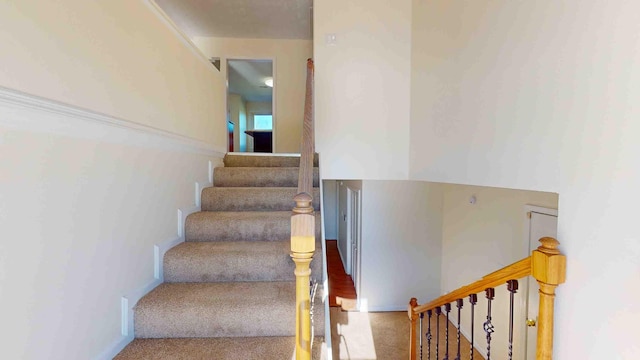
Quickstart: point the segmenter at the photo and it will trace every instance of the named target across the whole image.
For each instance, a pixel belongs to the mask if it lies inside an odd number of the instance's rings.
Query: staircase
[[[171,249],[164,256],[164,282],[141,299],[135,306],[135,339],[115,359],[292,359],[295,347],[295,288],[294,265],[290,255],[291,210],[294,206],[293,197],[297,194],[299,157],[243,155],[226,154],[224,161],[225,166],[214,170],[214,186],[202,190],[202,211],[187,217],[185,228],[185,241]],[[314,158],[313,195],[316,214],[316,254],[311,264],[313,278],[321,284],[322,264],[320,238],[320,220],[317,158]],[[313,359],[319,359],[324,328],[324,306],[321,300],[321,290],[318,285],[313,306],[314,332]]]

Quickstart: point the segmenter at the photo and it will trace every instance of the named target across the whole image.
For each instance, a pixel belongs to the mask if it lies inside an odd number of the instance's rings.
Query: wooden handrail
[[[470,296],[491,288],[506,284],[508,280],[516,280],[526,276],[531,275],[536,279],[539,285],[539,305],[536,359],[541,360],[552,360],[555,287],[565,282],[566,264],[566,257],[560,253],[558,247],[559,243],[555,238],[545,237],[538,240],[542,243],[530,256],[485,276],[480,280],[455,290],[423,305],[418,305],[416,298],[411,299],[408,306],[408,314],[410,322],[410,360],[416,360],[417,321],[421,313],[425,312]]]
[[[458,299],[466,298],[472,294],[476,294],[490,288],[506,284],[507,280],[518,279],[526,276],[531,275],[531,257],[527,257],[521,260],[485,276],[482,279],[453,291],[434,300],[428,303],[418,306],[413,309],[414,313],[418,314],[446,304],[455,302]]]
[[[298,194],[294,197],[295,205],[291,220],[291,256],[295,264],[296,288],[296,323],[295,327],[296,341],[296,360],[310,360],[312,343],[310,309],[311,305],[309,280],[311,273],[310,266],[315,250],[315,216],[313,206],[312,188],[313,184],[313,160],[315,152],[314,140],[313,107],[313,62],[310,58],[307,62],[307,75],[304,120],[303,126],[301,154],[299,168]]]
[[[298,194],[306,193],[311,196],[312,192],[313,176],[313,160],[315,151],[314,128],[314,109],[313,98],[314,76],[314,64],[312,59],[307,59],[307,71],[306,90],[304,114],[304,118],[302,132],[301,154],[298,183]]]

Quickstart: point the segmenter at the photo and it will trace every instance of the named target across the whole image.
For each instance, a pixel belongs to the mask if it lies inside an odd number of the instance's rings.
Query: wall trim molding
[[[43,133],[50,133],[78,138],[91,139],[137,146],[172,149],[207,155],[222,158],[225,153],[225,149],[216,147],[209,143],[192,137],[186,136],[150,126],[137,123],[79,107],[0,86],[0,110],[3,115],[0,119],[0,126],[22,130]]]

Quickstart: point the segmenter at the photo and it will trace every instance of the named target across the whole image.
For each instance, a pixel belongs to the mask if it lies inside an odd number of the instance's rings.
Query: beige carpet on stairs
[[[290,219],[297,182],[299,157],[226,155],[225,166],[214,170],[214,187],[202,190],[202,211],[188,216],[185,226],[185,241],[166,252],[163,261],[164,283],[143,297],[134,308],[135,339],[115,359],[291,359],[294,353],[295,297],[294,265],[289,255]],[[323,289],[319,288],[314,300],[314,359],[321,359],[320,349],[324,334],[324,305],[321,300]],[[316,217],[317,252],[312,263],[312,277],[321,277],[320,214],[317,210]],[[319,191],[314,189],[315,207],[319,211]],[[314,185],[319,184],[317,167],[314,176]]]

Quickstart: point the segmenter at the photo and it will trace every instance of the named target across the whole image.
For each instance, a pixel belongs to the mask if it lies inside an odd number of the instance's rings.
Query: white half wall
[[[364,180],[362,184],[362,209],[361,270],[361,291],[359,298],[362,310],[377,311],[396,311],[405,310],[411,297],[417,297],[420,303],[436,298],[441,292],[440,282],[442,243],[442,209],[443,193],[441,184],[412,181],[374,181]]]
[[[304,115],[304,106],[306,75],[306,61],[313,56],[312,42],[308,40],[219,38],[205,37],[196,37],[192,40],[207,57],[221,57],[221,67],[222,75],[226,80],[226,59],[274,59],[274,92],[275,100],[274,127],[275,146],[274,152],[283,153],[299,153],[302,134],[302,122]]]
[[[314,3],[314,53],[316,70],[315,85],[315,121],[317,151],[322,154],[321,165],[325,178],[396,180],[409,179],[409,136],[411,53],[411,0],[386,1],[382,0],[323,0]],[[335,35],[335,43],[329,45],[325,37]]]
[[[414,1],[412,28],[411,179],[555,192],[559,194],[558,237],[561,251],[567,255],[567,282],[557,290],[555,320],[554,359],[634,359],[640,351],[634,325],[640,322],[640,303],[634,300],[640,296],[640,244],[635,207],[640,195],[640,108],[637,103],[640,96],[640,24],[637,18],[640,1],[609,2],[594,0],[575,0],[548,2],[493,0],[472,1],[452,0]],[[595,309],[608,309],[606,316],[586,316]]]

